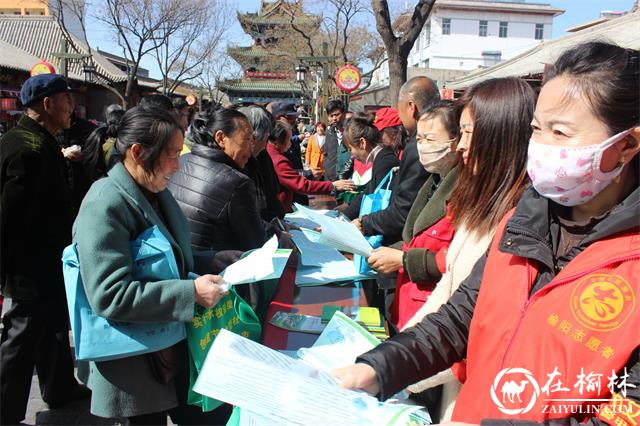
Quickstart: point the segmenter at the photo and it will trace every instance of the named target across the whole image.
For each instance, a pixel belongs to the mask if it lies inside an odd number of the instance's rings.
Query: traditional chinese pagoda
[[[318,16],[305,14],[300,3],[292,4],[284,0],[266,1],[262,0],[259,13],[238,13],[238,19],[243,29],[253,40],[253,45],[246,47],[228,47],[228,53],[243,69],[243,78],[236,80],[226,80],[219,85],[220,90],[227,94],[232,103],[266,103],[280,99],[300,98],[303,94],[302,87],[295,79],[295,68],[298,63],[296,56],[308,56],[310,52],[307,42],[299,31],[309,34],[316,33],[322,19]]]

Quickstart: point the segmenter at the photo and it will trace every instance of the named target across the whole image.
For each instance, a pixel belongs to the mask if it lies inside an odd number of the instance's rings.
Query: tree
[[[219,0],[165,0],[161,6],[161,13],[165,17],[152,40],[155,47],[153,53],[162,76],[163,83],[162,90],[164,94],[172,94],[180,84],[197,78],[205,70],[203,64],[214,52],[218,53],[230,14],[228,8]]]
[[[242,69],[228,56],[221,46],[218,49],[211,51],[209,55],[202,60],[201,67],[201,71],[195,79],[196,84],[204,90],[209,100],[215,103],[222,103],[225,94],[219,90],[218,86],[220,81],[224,78],[232,79],[241,77],[242,73]]]
[[[93,51],[87,39],[86,32],[86,7],[84,0],[61,0],[47,1],[43,0],[47,5],[58,24],[68,45],[78,53],[82,50],[86,51],[87,57],[85,61],[95,67],[96,84],[97,84],[115,94],[123,105],[125,104],[124,94],[118,90],[116,81],[114,81],[105,74],[95,65],[95,61],[93,57]],[[86,46],[77,46],[78,43],[69,30],[67,23],[68,19],[74,19],[80,26],[83,37],[81,41]]]
[[[408,56],[427,19],[429,16],[436,0],[419,0],[414,10],[406,29],[402,34],[396,35],[393,30],[389,10],[389,6],[387,0],[372,0],[372,5],[376,21],[376,28],[381,37],[385,47],[389,64],[389,75],[390,79],[389,94],[389,98],[395,107],[399,94],[400,88],[407,79],[407,64]]]
[[[354,95],[366,89],[370,84],[372,74],[387,60],[384,56],[384,50],[379,38],[368,28],[363,18],[371,11],[366,0],[316,0],[314,6],[321,8],[324,12],[322,17],[321,26],[316,32],[309,32],[297,27],[292,18],[291,25],[292,29],[305,39],[310,51],[310,56],[324,56],[320,47],[325,42],[330,48],[329,55],[339,58],[337,62],[353,64],[362,68],[368,68],[367,72],[363,74],[363,84]],[[302,5],[301,0],[297,2]]]
[[[165,5],[173,0],[105,0],[103,7],[98,9],[95,17],[109,27],[113,32],[127,62],[127,80],[125,92],[125,108],[130,105],[137,82],[137,74],[142,58],[159,48],[159,31],[164,22],[170,18],[162,14],[171,9]]]

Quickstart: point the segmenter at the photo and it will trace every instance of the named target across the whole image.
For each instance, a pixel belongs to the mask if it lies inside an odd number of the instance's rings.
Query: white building
[[[462,70],[472,70],[490,66],[513,57],[538,45],[541,41],[551,39],[553,18],[565,12],[547,4],[486,0],[438,0],[408,58],[408,67]],[[373,84],[386,86],[389,82],[388,68],[386,63],[373,75]]]

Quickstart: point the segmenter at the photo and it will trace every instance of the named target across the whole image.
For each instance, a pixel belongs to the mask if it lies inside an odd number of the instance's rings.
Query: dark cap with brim
[[[271,108],[272,112],[272,115],[276,118],[280,116],[297,116],[298,113],[295,107],[295,101],[279,101],[273,103]]]
[[[73,90],[68,85],[68,83],[64,76],[57,74],[41,74],[32,77],[25,81],[20,92],[20,99],[23,106],[29,106],[40,100],[58,93],[69,92]]]

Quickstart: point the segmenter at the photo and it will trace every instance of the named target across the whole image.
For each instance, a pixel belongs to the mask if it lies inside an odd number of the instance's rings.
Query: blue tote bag
[[[372,194],[368,194],[363,196],[359,213],[359,217],[386,209],[389,205],[392,191],[390,190],[390,186],[394,170],[392,168],[388,173],[380,182]],[[372,271],[367,262],[366,258],[359,255],[353,255],[353,261],[360,274],[365,274]],[[383,237],[382,235],[366,236],[367,240],[374,249],[380,247]]]
[[[128,357],[160,350],[170,346],[186,338],[186,325],[182,322],[153,323],[121,322],[109,320],[94,313],[89,305],[80,274],[79,261],[75,243],[65,248],[62,260],[66,294],[71,325],[76,359],[88,361],[104,361]],[[180,278],[176,261],[170,243],[156,225],[144,231],[136,240],[131,242],[131,251],[134,261],[133,280],[152,281]]]

